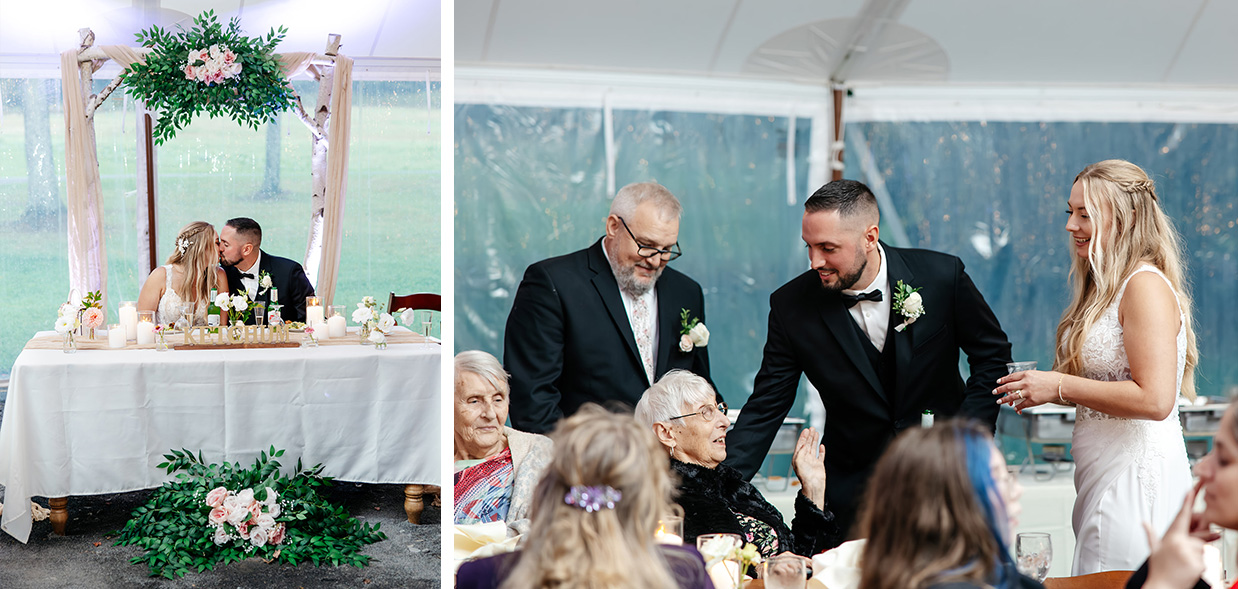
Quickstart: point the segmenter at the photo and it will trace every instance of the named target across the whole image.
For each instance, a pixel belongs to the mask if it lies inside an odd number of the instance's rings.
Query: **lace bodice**
[[[173,284],[174,267],[170,264],[164,266],[166,279],[164,292],[160,299],[156,315],[156,322],[165,325],[176,322],[180,317],[180,310],[184,302],[174,289]],[[199,301],[195,313],[195,324],[206,324],[206,301]],[[179,274],[179,269],[174,271]]]

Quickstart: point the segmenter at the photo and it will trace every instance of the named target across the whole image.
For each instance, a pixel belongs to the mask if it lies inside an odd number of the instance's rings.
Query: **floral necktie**
[[[650,383],[654,383],[654,371],[652,341],[652,332],[650,326],[650,314],[649,303],[646,297],[637,297],[634,301],[632,322],[634,335],[642,360],[646,374]]]

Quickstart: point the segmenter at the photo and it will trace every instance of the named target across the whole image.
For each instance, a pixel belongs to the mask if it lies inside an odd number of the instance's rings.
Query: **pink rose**
[[[183,72],[186,78],[187,79],[191,80],[195,79],[196,75],[196,68],[191,65],[187,65],[183,68]]]
[[[226,521],[228,513],[225,507],[219,506],[211,509],[211,510],[208,516],[208,521],[213,525],[219,525]]]
[[[230,64],[234,61],[236,56],[235,53],[229,50],[225,50],[222,56],[224,63]]]
[[[209,492],[206,497],[206,505],[213,507],[220,507],[224,505],[224,501],[228,496],[229,493],[227,489],[221,486],[214,489]]]
[[[248,521],[245,521],[235,525],[242,539],[249,539],[250,535],[249,530],[250,525]]]
[[[228,522],[234,525],[238,525],[250,519],[251,515],[248,508],[238,506],[229,508],[225,503],[224,509],[226,510],[226,518]]]
[[[268,536],[267,538],[268,533],[266,529],[261,527],[255,527],[250,533],[248,538],[252,545],[260,547],[267,543]]]
[[[251,504],[248,510],[252,518],[257,519],[261,514],[261,510],[262,504],[256,502]]]
[[[271,531],[268,537],[269,544],[276,545],[282,543],[285,536],[285,525],[282,523],[277,523]]]
[[[215,532],[212,539],[216,545],[222,545],[230,539],[227,533],[222,527],[218,527]]]
[[[679,349],[683,352],[687,353],[692,351],[694,347],[694,344],[689,334],[683,334],[680,339],[679,345]]]

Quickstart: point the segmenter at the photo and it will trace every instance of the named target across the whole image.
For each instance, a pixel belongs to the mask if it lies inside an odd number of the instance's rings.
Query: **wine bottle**
[[[210,291],[207,309],[207,325],[210,327],[217,327],[220,325],[221,311],[220,307],[217,306],[215,301],[218,295],[217,289],[213,288]]]

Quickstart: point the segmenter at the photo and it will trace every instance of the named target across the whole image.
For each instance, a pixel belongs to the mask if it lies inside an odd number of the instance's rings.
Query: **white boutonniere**
[[[691,352],[696,347],[706,347],[709,339],[709,332],[704,323],[700,322],[699,318],[693,318],[689,319],[689,310],[685,309],[681,309],[681,336],[679,344],[680,350],[685,353]]]
[[[257,294],[261,295],[273,286],[273,282],[271,277],[267,271],[261,271],[258,280],[259,289]]]
[[[899,279],[894,289],[893,300],[893,310],[905,319],[902,323],[894,328],[897,332],[901,332],[914,322],[925,313],[922,298],[917,292],[922,288],[913,288]]]

